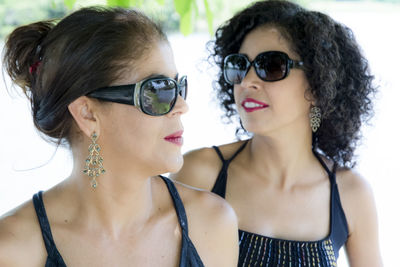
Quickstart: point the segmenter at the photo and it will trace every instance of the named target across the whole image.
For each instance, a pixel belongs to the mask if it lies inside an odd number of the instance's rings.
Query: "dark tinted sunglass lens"
[[[180,94],[182,98],[186,100],[187,96],[187,90],[188,86],[187,77],[186,76],[182,77],[179,81],[179,96]]]
[[[141,98],[141,103],[143,111],[148,114],[153,115],[161,115],[165,114],[169,112],[173,106],[176,100],[176,83],[171,79],[154,79],[146,82],[142,85]]]
[[[265,81],[274,81],[282,79],[286,77],[287,71],[287,57],[282,53],[269,52],[258,55],[255,61],[255,65],[258,76]]]
[[[225,58],[224,65],[224,77],[226,82],[232,84],[239,84],[244,78],[246,76],[248,65],[247,59],[243,56],[239,55],[230,55]]]

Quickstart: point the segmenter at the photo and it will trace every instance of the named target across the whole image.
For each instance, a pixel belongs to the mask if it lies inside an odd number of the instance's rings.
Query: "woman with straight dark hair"
[[[70,177],[49,190],[35,194],[31,200],[0,217],[0,266],[216,266],[234,266],[237,262],[237,223],[235,214],[226,202],[210,193],[191,189],[175,183],[159,174],[179,170],[183,161],[181,150],[183,129],[180,118],[188,109],[185,101],[187,89],[186,76],[178,75],[171,48],[165,35],[155,23],[138,11],[115,8],[83,8],[59,21],[42,21],[17,28],[9,35],[5,46],[3,63],[13,82],[22,88],[31,103],[33,121],[39,132],[58,145],[66,145],[71,148],[74,166]]]
[[[220,71],[215,86],[221,104],[228,118],[239,115],[242,127],[252,135],[250,139],[216,147],[199,149],[186,154],[184,167],[175,177],[186,184],[211,191],[225,198],[238,214],[240,251],[238,266],[336,266],[339,249],[345,245],[351,267],[371,267],[382,266],[378,242],[376,210],[371,189],[364,179],[352,169],[355,163],[353,153],[360,136],[360,125],[372,114],[372,97],[375,90],[367,61],[362,54],[351,30],[328,16],[319,12],[309,11],[289,1],[259,1],[240,12],[216,30],[212,56]]]

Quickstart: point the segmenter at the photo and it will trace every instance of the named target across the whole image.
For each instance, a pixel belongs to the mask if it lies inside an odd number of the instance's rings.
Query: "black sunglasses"
[[[248,57],[244,54],[231,54],[225,57],[223,72],[225,81],[230,84],[240,84],[245,77],[252,66],[254,66],[257,75],[261,80],[269,82],[278,81],[287,77],[291,68],[300,68],[303,66],[303,62],[290,59],[286,53],[279,51],[266,51],[268,52],[263,52],[257,55],[253,61],[249,61]]]
[[[86,95],[101,100],[136,106],[144,113],[153,116],[160,116],[169,113],[175,106],[179,94],[184,99],[186,99],[187,91],[187,76],[183,76],[178,81],[169,77],[159,76],[146,79],[134,84],[105,87],[97,89]]]

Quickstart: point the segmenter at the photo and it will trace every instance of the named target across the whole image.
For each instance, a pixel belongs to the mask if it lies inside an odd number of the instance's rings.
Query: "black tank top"
[[[337,261],[339,249],[344,245],[348,237],[348,230],[347,223],[344,212],[341,205],[339,194],[336,182],[336,164],[331,172],[324,162],[316,152],[313,152],[329,176],[331,187],[330,212],[330,234],[325,238],[318,241],[296,241],[273,238],[250,232],[239,229],[239,245],[240,249],[238,266],[260,266],[264,267],[289,266],[317,266],[326,267],[337,266]],[[213,146],[223,164],[213,188],[212,192],[217,194],[225,198],[227,179],[227,172],[229,165],[232,161],[244,148],[248,141],[246,141],[234,154],[230,159],[225,160],[218,147]]]
[[[188,226],[186,214],[182,201],[175,186],[172,181],[167,178],[160,176],[166,184],[173,201],[180,225],[181,226],[182,238],[180,261],[179,267],[204,267],[204,266],[196,249],[190,239],[188,233]],[[42,198],[42,193],[41,191],[33,196],[33,202],[39,222],[45,246],[48,254],[45,267],[67,267],[61,255],[57,249],[54,241],[52,235],[49,222],[46,213]]]

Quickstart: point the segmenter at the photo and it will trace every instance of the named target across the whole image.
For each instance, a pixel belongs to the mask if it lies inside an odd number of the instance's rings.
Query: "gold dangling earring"
[[[89,155],[86,160],[85,162],[85,166],[83,172],[93,179],[91,181],[91,185],[94,189],[96,188],[98,184],[96,180],[96,178],[105,173],[105,169],[103,167],[103,158],[99,155],[100,149],[101,151],[100,147],[96,142],[98,137],[96,133],[94,131],[91,137],[92,143],[90,144],[88,149],[89,153]]]
[[[314,133],[317,131],[320,126],[321,122],[321,109],[315,106],[314,106],[310,109],[310,113],[309,115],[311,128]]]

